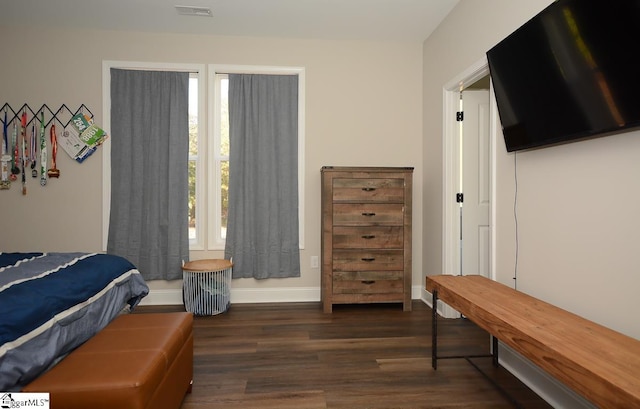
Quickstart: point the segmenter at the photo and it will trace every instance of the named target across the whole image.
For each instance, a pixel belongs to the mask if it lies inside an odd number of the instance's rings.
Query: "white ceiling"
[[[132,31],[203,34],[230,36],[255,36],[268,37],[387,41],[412,41],[421,42],[428,37],[437,26],[460,0],[1,0],[0,5],[0,25],[45,26],[69,27]],[[212,17],[186,16],[178,15],[175,5],[205,7],[212,9]]]

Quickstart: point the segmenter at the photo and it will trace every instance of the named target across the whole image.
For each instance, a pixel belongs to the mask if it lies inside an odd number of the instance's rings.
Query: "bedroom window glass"
[[[199,166],[198,147],[198,125],[199,121],[198,112],[198,74],[191,74],[189,80],[189,149],[188,166],[189,194],[188,205],[189,215],[188,219],[190,247],[198,242],[198,236],[197,222],[201,206],[198,206],[197,184],[198,178],[196,177]]]
[[[224,248],[226,235],[228,208],[229,155],[229,124],[228,101],[228,74],[214,74],[214,89],[213,142],[212,167],[213,167],[211,188],[211,198],[210,202],[214,211],[214,217],[211,223],[212,227],[212,232],[211,236],[212,240],[213,248],[220,249]]]

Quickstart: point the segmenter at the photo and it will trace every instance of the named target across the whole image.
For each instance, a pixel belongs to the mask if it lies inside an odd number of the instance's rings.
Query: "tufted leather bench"
[[[22,392],[50,392],[51,408],[80,409],[178,409],[186,393],[191,391],[193,368],[193,317],[190,312],[170,313],[128,314],[119,316],[92,338],[72,352],[55,366],[25,387]]]

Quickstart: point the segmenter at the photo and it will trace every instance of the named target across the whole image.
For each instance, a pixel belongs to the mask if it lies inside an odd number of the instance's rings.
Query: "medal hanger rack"
[[[17,183],[20,177],[22,184],[22,194],[27,195],[27,179],[26,174],[30,168],[31,177],[35,179],[39,178],[39,184],[45,187],[48,178],[60,178],[60,171],[56,165],[56,160],[58,148],[58,138],[56,132],[56,123],[64,129],[63,135],[62,146],[70,156],[80,163],[94,152],[96,148],[107,136],[101,129],[93,124],[93,114],[83,103],[74,112],[64,103],[55,111],[45,103],[36,110],[25,103],[16,110],[7,102],[0,109],[0,123],[2,127],[2,151],[0,155],[0,190],[7,190],[11,188],[12,183]],[[50,131],[49,145],[46,141],[45,130],[48,126]],[[13,124],[10,135],[9,124]],[[52,151],[49,155],[47,144]],[[21,131],[18,137],[18,125]],[[31,127],[31,132],[26,131]]]
[[[9,103],[5,103],[0,110],[0,121],[4,127],[5,124],[4,113],[7,112],[7,123],[11,123],[15,120],[19,120],[22,113],[26,111],[30,117],[27,123],[28,126],[35,120],[40,120],[36,117],[44,111],[45,117],[45,129],[54,121],[58,122],[64,129],[71,123],[72,117],[79,113],[88,114],[89,118],[93,120],[93,113],[83,104],[74,111],[71,110],[66,104],[62,104],[55,112],[46,104],[35,110],[26,103],[22,105],[19,109],[15,110]]]

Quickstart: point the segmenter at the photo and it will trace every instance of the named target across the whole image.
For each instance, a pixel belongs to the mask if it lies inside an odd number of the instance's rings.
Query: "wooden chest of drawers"
[[[330,313],[334,304],[367,303],[402,303],[405,311],[411,311],[411,266],[412,180],[413,168],[369,167],[332,167],[326,166],[321,169],[322,190],[322,299],[324,312]]]

